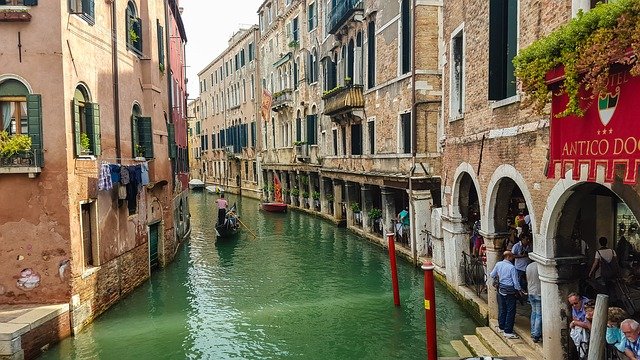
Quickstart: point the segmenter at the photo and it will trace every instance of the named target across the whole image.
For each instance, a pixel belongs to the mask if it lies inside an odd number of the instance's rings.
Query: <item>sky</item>
[[[186,30],[187,38],[186,55],[189,99],[196,99],[199,95],[198,79],[197,74],[227,48],[230,37],[240,28],[249,26],[258,22],[257,10],[264,0],[182,0],[178,2],[183,9],[182,18]]]

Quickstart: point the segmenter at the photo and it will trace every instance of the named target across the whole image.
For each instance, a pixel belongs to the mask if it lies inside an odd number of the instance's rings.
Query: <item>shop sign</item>
[[[605,182],[613,182],[615,168],[622,165],[625,169],[624,184],[635,184],[640,160],[640,76],[633,78],[626,69],[612,69],[607,86],[607,91],[592,99],[586,91],[581,91],[582,102],[581,106],[585,113],[584,118],[573,115],[562,117],[556,115],[565,110],[568,99],[566,92],[560,93],[554,92],[552,100],[552,111],[550,131],[550,157],[547,175],[550,179],[556,176],[556,167],[560,168],[561,174],[565,174],[568,167],[573,168],[573,179],[580,179],[581,165],[588,164],[587,181],[596,181],[596,167],[601,166],[605,169]]]

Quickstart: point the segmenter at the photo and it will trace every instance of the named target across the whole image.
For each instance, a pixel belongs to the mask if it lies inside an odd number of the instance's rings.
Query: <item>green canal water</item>
[[[181,247],[174,262],[164,269],[156,271],[148,281],[110,309],[75,337],[66,339],[45,353],[42,359],[358,359],[424,359],[426,355],[422,271],[399,260],[398,265],[401,307],[394,307],[388,256],[385,250],[321,219],[294,211],[284,214],[263,213],[255,200],[231,196],[230,202],[237,201],[242,222],[258,234],[256,239],[244,229],[236,240],[221,243],[215,240],[215,197],[205,193],[192,194],[190,202],[193,229],[191,239]],[[439,356],[456,355],[448,342],[474,332],[475,324],[442,286],[436,288]]]

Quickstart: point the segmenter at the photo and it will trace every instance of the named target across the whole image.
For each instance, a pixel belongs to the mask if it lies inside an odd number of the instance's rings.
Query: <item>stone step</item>
[[[491,356],[493,355],[490,350],[486,347],[476,335],[464,335],[463,340],[466,345],[471,351],[474,356]]]
[[[457,353],[459,357],[465,358],[472,357],[473,355],[464,343],[460,340],[454,340],[450,341],[451,345]]]
[[[542,351],[542,343],[533,343],[530,336],[527,319],[517,316],[516,325],[514,328],[516,334],[521,337],[518,339],[503,339],[504,343],[506,343],[517,356],[521,356],[528,360],[543,360]],[[491,318],[489,330],[491,331],[498,326],[497,320]]]
[[[505,341],[503,337],[495,333],[491,328],[487,327],[477,327],[476,330],[476,334],[483,343],[494,355],[501,356],[516,356],[516,353],[509,346]]]

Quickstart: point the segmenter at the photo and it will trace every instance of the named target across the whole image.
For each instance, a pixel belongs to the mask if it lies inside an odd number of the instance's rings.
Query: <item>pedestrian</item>
[[[607,247],[608,241],[606,237],[600,237],[599,240],[600,247],[595,254],[595,258],[590,271],[589,272],[589,278],[594,278],[596,282],[601,288],[597,289],[601,292],[608,294],[608,283],[614,280],[618,275],[618,269],[619,269],[617,256],[615,251]]]
[[[577,293],[570,293],[567,298],[568,301],[571,306],[572,312],[572,320],[575,321],[584,322],[586,319],[586,312],[584,306],[589,300],[588,298],[581,296]]]
[[[508,339],[515,339],[519,337],[513,331],[515,319],[516,305],[516,299],[518,295],[523,295],[516,269],[512,262],[514,258],[513,254],[509,251],[505,251],[503,255],[503,260],[497,263],[491,272],[490,277],[498,282],[497,292],[498,308],[498,332]]]
[[[570,322],[570,336],[574,343],[578,352],[579,358],[580,360],[587,359],[589,348],[590,333],[595,305],[595,300],[590,300],[583,304],[585,315],[584,321],[574,320]]]
[[[221,193],[219,198],[216,201],[216,202],[218,209],[218,220],[217,225],[221,225],[225,223],[226,214],[228,205],[228,203],[224,196],[224,193]]]
[[[631,319],[627,319],[621,322],[620,328],[625,336],[626,340],[625,355],[631,360],[638,360],[640,357],[640,340],[637,339],[640,337],[640,324],[635,320]]]
[[[613,353],[617,353],[618,358],[622,358],[622,354],[626,348],[626,340],[625,336],[620,328],[621,323],[628,315],[626,311],[618,307],[609,307],[608,310],[606,336],[606,341]]]
[[[520,241],[515,244],[512,248],[512,252],[515,258],[515,267],[518,273],[521,285],[524,291],[527,291],[526,270],[527,266],[530,262],[529,255],[527,254],[533,250],[530,243],[529,234],[522,234],[520,237]]]
[[[542,337],[542,322],[541,299],[540,278],[539,280],[538,266],[537,262],[531,262],[526,268],[526,277],[528,286],[528,290],[527,290],[529,302],[531,306],[531,314],[530,318],[531,326],[531,336],[534,343],[540,342]]]

